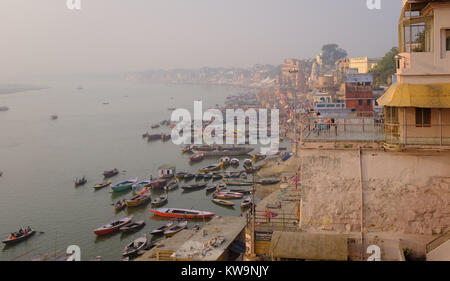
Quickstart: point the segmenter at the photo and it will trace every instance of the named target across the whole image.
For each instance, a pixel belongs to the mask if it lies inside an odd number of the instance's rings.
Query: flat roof
[[[218,260],[231,244],[245,228],[246,222],[245,217],[227,216],[218,217],[218,216],[205,224],[203,228],[197,232],[188,240],[178,248],[178,250],[171,256],[176,259],[191,260],[214,261]],[[207,245],[212,239],[218,237],[224,237],[224,242],[216,247]]]

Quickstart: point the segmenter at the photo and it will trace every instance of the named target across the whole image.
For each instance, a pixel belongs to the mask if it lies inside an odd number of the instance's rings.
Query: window
[[[394,107],[385,107],[385,117],[386,123],[398,124],[398,108]]]
[[[371,100],[369,98],[367,101],[367,106],[371,106]]]
[[[446,32],[446,51],[450,51],[450,29],[447,29]]]
[[[359,100],[358,103],[359,106],[362,106],[363,102],[362,100]]]
[[[431,109],[429,108],[416,108],[416,127],[427,127],[431,126]]]

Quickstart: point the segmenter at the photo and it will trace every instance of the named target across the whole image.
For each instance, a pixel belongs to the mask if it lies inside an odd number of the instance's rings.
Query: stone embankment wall
[[[359,232],[361,228],[361,197],[364,201],[363,218],[364,232],[394,232],[431,235],[444,233],[450,224],[450,152],[387,152],[376,150],[363,150],[360,157],[360,150],[307,149],[300,152],[302,167],[302,226],[306,231],[327,230],[341,232]]]

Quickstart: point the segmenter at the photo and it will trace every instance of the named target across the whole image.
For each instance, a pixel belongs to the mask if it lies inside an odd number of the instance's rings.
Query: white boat
[[[143,236],[136,239],[131,242],[125,246],[125,247],[122,254],[124,257],[136,254],[141,250],[147,245],[148,240],[146,235],[143,235]]]

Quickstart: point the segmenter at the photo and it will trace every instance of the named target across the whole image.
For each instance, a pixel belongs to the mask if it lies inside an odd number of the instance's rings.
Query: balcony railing
[[[386,143],[390,144],[399,145],[440,145],[438,146],[446,145],[450,145],[450,124],[432,124],[424,125],[408,124],[386,123],[385,130],[385,138]]]

